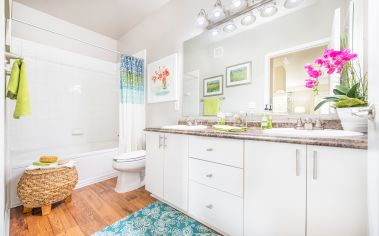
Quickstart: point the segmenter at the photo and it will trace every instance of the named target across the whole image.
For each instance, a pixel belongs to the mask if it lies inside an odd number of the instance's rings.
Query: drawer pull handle
[[[207,148],[206,151],[210,151],[209,152],[214,150],[212,149],[214,148]]]
[[[213,209],[213,205],[211,204],[210,204],[206,206],[206,208],[211,209]]]
[[[208,178],[212,178],[213,176],[213,174],[207,174],[206,177]]]
[[[300,150],[298,149],[296,149],[296,176],[300,176],[299,163],[299,158]]]
[[[317,180],[318,176],[317,172],[318,172],[317,166],[318,164],[318,153],[319,152],[315,151],[313,153],[313,180]]]

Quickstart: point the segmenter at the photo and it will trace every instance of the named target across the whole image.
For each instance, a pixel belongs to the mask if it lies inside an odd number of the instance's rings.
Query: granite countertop
[[[191,131],[185,130],[179,130],[159,128],[146,128],[145,131],[152,132],[172,133],[177,134],[182,134],[208,137],[227,138],[246,140],[252,140],[273,142],[277,142],[299,144],[322,146],[337,147],[359,149],[367,149],[368,142],[366,134],[361,136],[339,137],[301,137],[272,134],[264,133],[261,129],[257,128],[250,128],[245,132],[230,132],[218,131],[211,128],[204,130]]]

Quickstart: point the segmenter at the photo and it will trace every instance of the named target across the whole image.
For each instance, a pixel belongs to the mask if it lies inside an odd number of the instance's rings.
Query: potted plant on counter
[[[367,118],[354,115],[353,110],[362,107],[367,107],[368,103],[368,85],[367,74],[363,74],[358,58],[357,54],[353,53],[348,49],[345,49],[341,51],[336,51],[332,49],[327,49],[324,53],[323,57],[317,58],[313,64],[307,64],[305,68],[309,77],[305,82],[305,87],[313,89],[315,95],[318,95],[318,89],[319,81],[336,73],[341,75],[340,84],[335,87],[333,91],[333,95],[324,98],[314,109],[316,111],[322,106],[327,103],[332,103],[332,107],[336,108],[339,117],[344,130],[363,132],[367,132]]]

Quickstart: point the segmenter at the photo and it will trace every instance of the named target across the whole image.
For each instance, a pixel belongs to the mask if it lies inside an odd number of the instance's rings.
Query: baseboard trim
[[[112,171],[110,172],[105,174],[97,177],[91,178],[86,179],[79,181],[75,188],[75,190],[78,189],[94,184],[107,180],[118,176],[116,171]],[[11,208],[17,207],[22,205],[21,201],[17,200],[19,201],[13,202],[11,204]]]

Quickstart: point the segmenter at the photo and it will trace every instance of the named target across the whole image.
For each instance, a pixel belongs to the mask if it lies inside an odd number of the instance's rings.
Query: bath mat
[[[151,204],[121,220],[91,235],[93,236],[214,236],[219,234],[191,218],[177,210],[161,202],[158,201]]]

